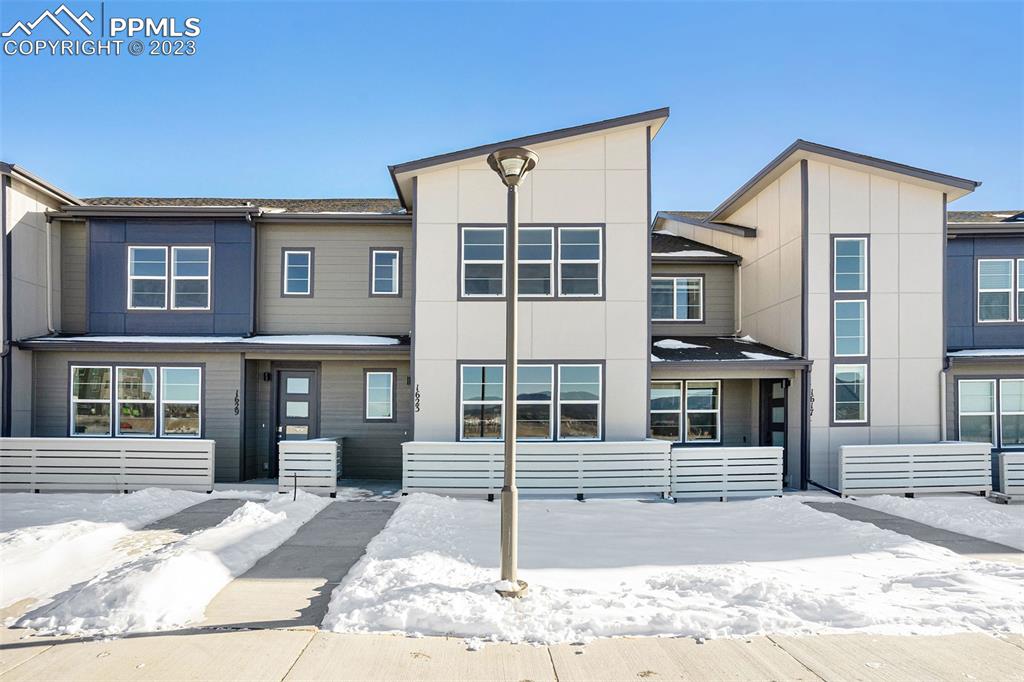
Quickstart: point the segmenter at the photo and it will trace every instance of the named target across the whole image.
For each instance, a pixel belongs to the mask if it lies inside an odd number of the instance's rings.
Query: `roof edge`
[[[65,191],[15,164],[4,162],[0,162],[0,174],[5,175],[9,175],[40,189],[66,204],[77,206],[84,205],[83,201],[77,197]]]
[[[657,226],[659,220],[677,222],[718,231],[749,238],[756,237],[757,233],[756,228],[747,227],[724,222],[711,222],[704,220],[670,215],[665,211],[659,211],[656,215],[652,229]]]
[[[58,211],[48,212],[48,216],[55,219],[72,218],[108,217],[217,217],[234,216],[249,219],[260,214],[259,207],[251,205],[201,207],[197,206],[132,206],[110,205],[65,205]]]
[[[726,214],[754,187],[770,174],[788,158],[798,152],[807,152],[872,167],[971,192],[981,185],[981,181],[975,181],[862,154],[801,139],[797,139],[711,212],[707,221],[714,221]]]

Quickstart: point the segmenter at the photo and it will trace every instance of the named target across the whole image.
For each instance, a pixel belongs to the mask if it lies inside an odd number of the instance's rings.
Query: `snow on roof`
[[[663,257],[690,257],[713,258],[725,258],[732,259],[733,257],[726,254],[708,251],[698,250],[685,250],[687,251],[665,252],[659,252],[655,255],[660,258]]]
[[[305,335],[265,335],[249,337],[231,336],[101,336],[44,337],[33,340],[51,343],[106,343],[110,344],[125,343],[179,344],[235,344],[258,345],[321,345],[350,346],[397,345],[401,343],[401,338],[388,336],[318,334]]]
[[[1011,349],[974,349],[954,351],[948,353],[948,357],[1024,357],[1024,348]]]
[[[709,346],[704,345],[688,343],[675,339],[669,338],[660,340],[654,343],[655,346],[659,348],[674,350],[684,349],[707,348]]]
[[[789,358],[781,356],[763,353],[745,351],[741,351],[742,355],[751,360],[784,360]]]
[[[653,361],[681,362],[714,361],[746,362],[753,361],[803,361],[800,357],[758,342],[749,336],[739,337],[718,337],[690,336],[688,337],[659,337],[654,339],[651,351]]]

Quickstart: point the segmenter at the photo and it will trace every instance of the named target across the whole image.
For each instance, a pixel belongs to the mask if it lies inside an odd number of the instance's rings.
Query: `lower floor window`
[[[1007,448],[1024,447],[1024,378],[1005,379],[966,379],[958,381],[958,411],[959,439],[966,441],[990,443],[994,446]]]
[[[650,431],[653,438],[674,442],[681,442],[682,424],[681,400],[682,388],[682,382],[656,382],[651,384],[650,395]]]
[[[71,366],[70,435],[77,436],[155,437],[159,435],[174,437],[199,437],[201,433],[201,367],[114,366]]]
[[[369,420],[391,420],[394,416],[393,404],[394,375],[393,371],[371,371],[366,373],[366,399],[365,418]]]
[[[686,381],[685,386],[686,393],[685,408],[686,431],[685,436],[685,442],[720,442],[720,381],[713,381]]]
[[[862,423],[867,421],[867,366],[863,364],[836,364],[833,371],[833,421],[837,423]]]
[[[567,364],[521,364],[517,369],[516,431],[518,440],[599,440],[602,433],[602,366],[595,364]],[[504,435],[504,365],[470,365],[460,367],[460,439],[465,440],[501,440]]]

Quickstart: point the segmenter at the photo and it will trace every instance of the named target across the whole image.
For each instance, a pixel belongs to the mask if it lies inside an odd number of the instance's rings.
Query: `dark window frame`
[[[397,420],[397,388],[398,372],[396,367],[365,367],[363,370],[363,423],[395,423]],[[390,374],[391,378],[391,412],[390,417],[385,418],[381,417],[371,417],[368,415],[369,401],[369,374]]]

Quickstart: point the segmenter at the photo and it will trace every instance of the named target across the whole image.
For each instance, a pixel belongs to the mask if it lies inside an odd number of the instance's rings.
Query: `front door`
[[[775,379],[771,380],[761,380],[760,401],[760,445],[787,448],[787,428],[786,391],[789,381],[784,379]],[[783,461],[783,474],[786,475],[786,463],[787,459],[784,454]]]
[[[305,440],[319,438],[319,397],[318,372],[313,369],[277,370],[277,421],[275,435],[275,442],[286,440]],[[277,476],[277,452],[272,463],[272,475]]]

